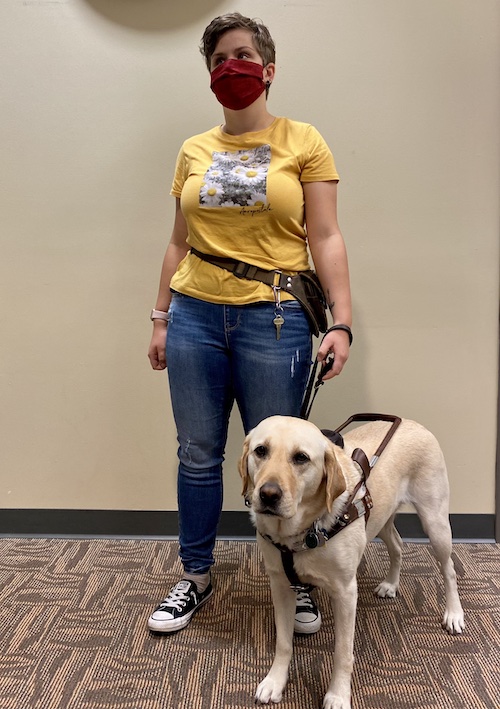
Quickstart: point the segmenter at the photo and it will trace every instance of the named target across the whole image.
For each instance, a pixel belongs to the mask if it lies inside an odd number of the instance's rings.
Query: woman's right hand
[[[166,356],[166,348],[167,322],[163,320],[154,320],[153,333],[148,351],[148,355],[151,365],[154,370],[163,370],[167,367]]]

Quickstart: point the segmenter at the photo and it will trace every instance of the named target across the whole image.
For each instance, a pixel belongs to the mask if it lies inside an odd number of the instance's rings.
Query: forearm
[[[171,298],[170,283],[173,275],[182,259],[186,254],[189,248],[185,242],[179,244],[172,240],[168,247],[164,258],[161,272],[160,283],[155,309],[159,311],[168,312]],[[153,332],[148,352],[148,356],[150,360],[152,368],[156,370],[162,370],[166,368],[166,331],[168,323],[164,317],[158,317],[153,320]]]
[[[335,231],[330,235],[310,242],[310,249],[315,268],[323,288],[327,302],[334,324],[342,323],[351,327],[352,323],[352,308],[347,254],[344,241],[340,231]]]
[[[180,199],[177,197],[174,226],[169,244],[164,257],[161,272],[159,289],[155,309],[159,311],[168,312],[171,298],[170,284],[173,276],[182,260],[186,255],[189,249],[187,242],[187,227],[180,206]],[[162,370],[166,368],[166,333],[167,323],[164,317],[154,319],[152,337],[148,353],[152,368],[156,370]]]

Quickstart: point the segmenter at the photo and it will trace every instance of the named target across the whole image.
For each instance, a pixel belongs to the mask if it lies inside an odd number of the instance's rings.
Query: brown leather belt
[[[206,254],[199,251],[195,248],[191,247],[191,253],[202,260],[224,269],[241,279],[256,280],[265,284],[271,287],[279,287],[285,290],[290,289],[292,275],[284,273],[280,270],[266,270],[245,262],[226,257],[215,256]]]
[[[327,329],[326,303],[323,291],[319,279],[314,271],[310,269],[291,273],[284,272],[280,269],[266,270],[252,264],[226,257],[216,256],[203,253],[191,246],[191,253],[202,260],[228,271],[238,278],[257,281],[269,286],[273,290],[276,304],[279,308],[279,295],[280,291],[289,293],[300,303],[308,320],[311,332],[316,337]]]

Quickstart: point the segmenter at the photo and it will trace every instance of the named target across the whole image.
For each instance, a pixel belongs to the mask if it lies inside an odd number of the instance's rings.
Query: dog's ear
[[[326,480],[326,498],[328,511],[331,512],[334,500],[342,494],[346,489],[346,482],[340,465],[335,454],[335,446],[329,442],[325,453],[324,472]]]
[[[249,437],[247,436],[244,441],[242,455],[238,463],[238,470],[240,475],[242,479],[243,484],[242,495],[246,496],[249,491],[249,487],[251,482],[250,477],[248,473],[248,465],[249,443]]]

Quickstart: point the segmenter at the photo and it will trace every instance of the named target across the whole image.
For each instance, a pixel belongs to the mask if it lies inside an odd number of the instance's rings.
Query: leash
[[[323,378],[332,368],[334,363],[334,359],[333,355],[329,355],[325,361],[316,378],[316,374],[319,364],[319,360],[316,358],[311,368],[308,382],[301,407],[300,418],[308,419],[315,399],[320,387],[324,384]]]

